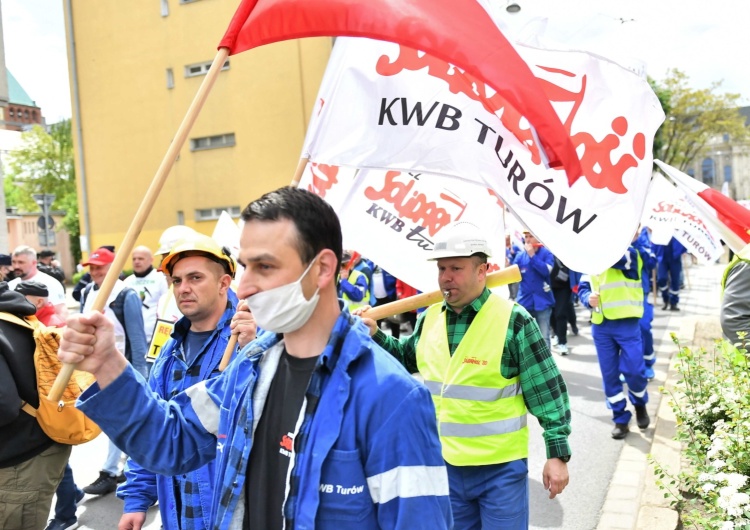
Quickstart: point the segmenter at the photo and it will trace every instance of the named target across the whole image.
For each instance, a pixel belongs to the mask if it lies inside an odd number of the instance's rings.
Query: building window
[[[180,210],[181,211],[177,211],[177,224],[180,225],[184,225],[185,220],[184,211]]]
[[[731,182],[732,180],[732,167],[729,165],[725,165],[724,168],[724,181],[727,182]]]
[[[169,15],[169,11],[168,0],[161,0],[161,17],[165,17]]]
[[[9,108],[9,116],[10,118],[14,118],[14,113],[15,113],[13,108]]]
[[[236,218],[240,217],[241,211],[240,206],[232,206],[230,207],[222,207],[201,209],[197,209],[195,212],[196,221],[202,221],[217,220],[223,211],[227,211],[231,217]]]
[[[167,88],[170,89],[174,88],[174,76],[173,69],[171,68],[167,68],[166,71],[166,80]]]
[[[208,62],[198,63],[184,66],[185,77],[194,77],[204,75],[209,71],[212,63],[212,61],[206,61]],[[223,71],[229,69],[230,65],[229,59],[227,59],[221,69]]]
[[[190,147],[191,151],[220,148],[225,147],[230,147],[235,145],[235,133],[228,133],[226,134],[197,138],[190,139]]]
[[[687,173],[690,177],[695,178],[695,169],[691,167],[687,169]]]
[[[24,111],[24,117],[27,121],[29,118],[29,111],[30,110],[26,109]]]
[[[714,173],[715,163],[712,158],[705,158],[702,162],[701,167],[702,179],[705,184],[712,185],[714,181]]]

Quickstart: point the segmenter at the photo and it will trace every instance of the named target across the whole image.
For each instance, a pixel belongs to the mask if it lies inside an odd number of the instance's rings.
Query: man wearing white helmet
[[[397,340],[380,331],[373,320],[364,318],[375,341],[394,356],[412,373],[421,372],[435,404],[444,457],[448,468],[451,502],[456,528],[523,529],[528,528],[528,444],[527,411],[537,417],[544,431],[548,459],[543,469],[543,481],[551,499],[561,493],[568,483],[567,462],[572,454],[568,442],[571,418],[566,386],[535,321],[524,308],[491,293],[486,287],[487,259],[491,254],[487,239],[474,224],[462,222],[446,228],[445,236],[436,242],[431,259],[437,261],[438,282],[446,300],[430,307],[420,316],[413,335]]]

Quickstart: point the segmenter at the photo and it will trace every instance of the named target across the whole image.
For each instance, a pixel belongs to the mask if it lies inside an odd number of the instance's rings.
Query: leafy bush
[[[675,476],[654,461],[658,484],[680,511],[684,527],[727,530],[750,528],[750,410],[750,356],[745,347],[738,348],[724,340],[717,340],[711,352],[703,348],[695,350],[680,345],[673,334],[671,339],[679,346],[678,367],[679,379],[673,392],[665,392],[670,398],[670,404],[677,418],[677,440],[682,443],[684,463],[679,474]]]

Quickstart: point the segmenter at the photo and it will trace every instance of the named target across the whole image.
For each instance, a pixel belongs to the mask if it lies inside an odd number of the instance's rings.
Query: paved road
[[[648,453],[653,434],[653,425],[641,434],[631,421],[632,430],[625,441],[612,440],[610,433],[613,426],[610,412],[606,407],[596,355],[588,323],[588,311],[579,307],[577,313],[581,334],[576,337],[568,337],[572,353],[567,357],[555,356],[568,386],[572,412],[572,432],[571,441],[574,456],[569,465],[571,481],[564,494],[550,501],[541,484],[542,468],[546,457],[541,431],[536,420],[530,417],[531,434],[530,455],[530,526],[534,529],[590,530],[598,527],[608,489],[624,445],[638,446]],[[660,299],[655,309],[653,330],[657,354],[656,377],[649,385],[650,402],[648,407],[652,420],[661,397],[657,390],[665,381],[670,358],[677,351],[670,338],[670,332],[679,332],[682,319],[710,313],[718,314],[718,301],[715,288],[726,265],[722,265],[694,266],[687,268],[686,289],[681,292],[681,312],[662,311]]]
[[[612,428],[611,415],[604,402],[599,369],[588,323],[588,311],[579,306],[577,310],[580,336],[569,336],[570,355],[566,357],[555,356],[568,385],[572,410],[573,432],[571,439],[574,455],[569,465],[571,482],[564,494],[553,500],[548,499],[541,482],[542,467],[546,457],[540,428],[534,417],[529,420],[531,435],[529,466],[530,478],[530,526],[534,529],[590,530],[598,527],[608,489],[620,455],[625,444],[649,447],[653,432],[653,427],[642,434],[635,429],[625,441],[614,440],[609,436]],[[660,396],[656,388],[664,382],[670,357],[676,349],[669,339],[669,331],[678,332],[683,317],[717,313],[717,302],[714,285],[719,281],[724,265],[695,266],[688,269],[687,281],[689,285],[681,294],[683,311],[676,313],[661,310],[660,305],[655,308],[654,335],[657,352],[656,379],[649,384],[650,398],[649,409],[653,419]],[[81,529],[88,530],[107,530],[115,528],[121,514],[122,502],[112,494],[101,497],[86,496],[77,510]],[[105,458],[107,446],[106,438],[102,436],[88,444],[74,448],[71,461],[77,483],[81,486],[88,484],[97,478],[99,469]],[[158,508],[151,508],[145,529],[156,530],[160,528]]]

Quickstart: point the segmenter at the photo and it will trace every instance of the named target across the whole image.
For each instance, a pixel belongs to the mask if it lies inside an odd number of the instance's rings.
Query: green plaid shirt
[[[526,406],[529,412],[538,419],[543,429],[548,458],[570,456],[571,452],[568,440],[571,430],[570,424],[571,416],[566,385],[540,331],[536,322],[522,306],[514,304],[509,322],[510,332],[506,333],[501,364],[501,375],[506,378],[519,377]],[[425,313],[418,318],[413,335],[398,340],[378,330],[373,338],[381,346],[395,357],[412,373],[418,372],[416,352]],[[444,301],[441,309],[447,312],[447,331],[450,354],[454,353],[476,315],[491,294],[486,287],[481,295],[458,314]]]

